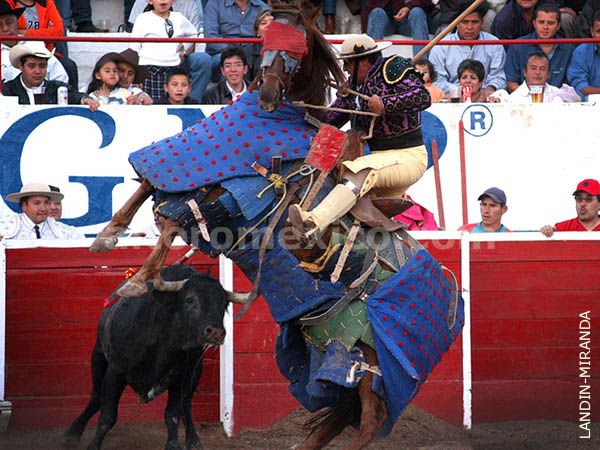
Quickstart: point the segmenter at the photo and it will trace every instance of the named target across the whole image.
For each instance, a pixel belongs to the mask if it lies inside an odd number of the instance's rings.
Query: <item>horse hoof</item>
[[[110,251],[114,249],[118,241],[118,237],[114,235],[108,236],[104,236],[98,235],[92,244],[90,248],[90,252],[106,252]]]
[[[127,281],[122,287],[118,289],[117,293],[120,297],[124,297],[135,298],[140,297],[147,293],[148,289],[145,283],[142,285],[134,283],[131,281]]]

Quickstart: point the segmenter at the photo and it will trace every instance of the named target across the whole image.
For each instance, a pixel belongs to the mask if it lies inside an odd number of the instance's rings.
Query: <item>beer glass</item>
[[[542,103],[543,101],[543,86],[541,85],[531,85],[529,88],[532,100],[532,103]]]

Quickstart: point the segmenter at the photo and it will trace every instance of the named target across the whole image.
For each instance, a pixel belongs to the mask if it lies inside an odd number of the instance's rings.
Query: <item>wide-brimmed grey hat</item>
[[[18,193],[13,193],[6,196],[6,200],[13,202],[20,202],[21,198],[25,197],[38,196],[43,196],[47,197],[52,201],[58,201],[62,200],[64,196],[62,193],[58,192],[52,190],[49,185],[41,183],[29,183],[24,185]]]
[[[366,34],[355,34],[349,36],[342,44],[338,58],[342,59],[362,57],[369,54],[379,52],[392,45],[392,42],[387,41],[375,42],[371,37]]]

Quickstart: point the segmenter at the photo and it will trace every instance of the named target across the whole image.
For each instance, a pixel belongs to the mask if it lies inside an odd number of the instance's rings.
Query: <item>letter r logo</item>
[[[478,137],[482,136],[488,133],[493,124],[493,116],[490,110],[485,106],[481,104],[474,104],[464,109],[461,119],[463,120],[465,132],[473,136]]]

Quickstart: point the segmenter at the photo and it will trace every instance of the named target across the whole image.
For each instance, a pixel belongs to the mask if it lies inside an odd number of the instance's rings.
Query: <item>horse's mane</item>
[[[306,0],[302,2],[286,3],[275,3],[271,4],[274,18],[285,16],[290,16],[290,24],[294,24],[293,16],[297,17],[295,24],[305,26],[307,37],[308,55],[303,58],[300,68],[294,76],[291,85],[286,93],[287,96],[293,99],[301,100],[308,104],[323,105],[329,102],[329,88],[331,84],[340,85],[345,82],[345,77],[332,46],[323,35],[316,25],[316,19],[320,12],[320,7],[315,8],[311,2]]]

